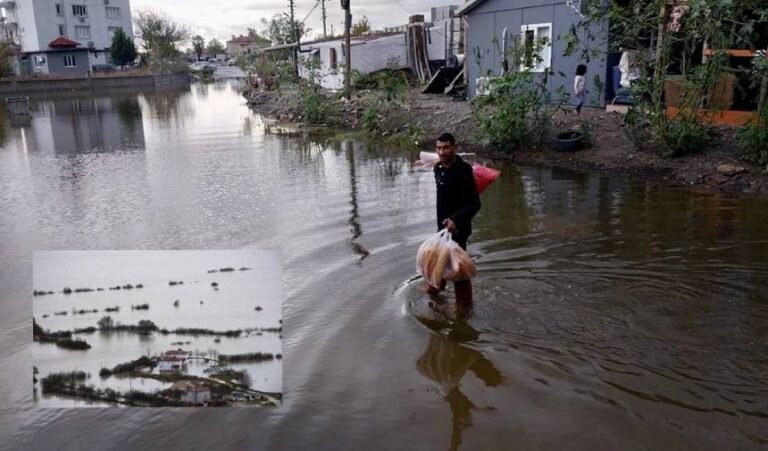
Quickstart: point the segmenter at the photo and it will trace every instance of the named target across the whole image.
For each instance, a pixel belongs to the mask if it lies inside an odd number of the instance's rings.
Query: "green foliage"
[[[13,67],[12,63],[13,53],[10,42],[6,41],[0,41],[0,78],[6,78],[13,75]]]
[[[508,152],[525,145],[537,146],[543,143],[548,136],[553,115],[561,110],[568,96],[562,88],[553,96],[548,89],[548,80],[551,74],[548,70],[541,73],[533,72],[533,68],[541,62],[540,49],[549,43],[545,37],[535,42],[522,42],[519,37],[511,39],[511,45],[505,56],[512,70],[490,81],[488,94],[476,97],[473,101],[473,117],[479,128],[480,138],[486,143]]]
[[[186,68],[186,64],[177,48],[190,38],[190,33],[187,28],[161,13],[149,10],[141,10],[135,13],[134,19],[136,34],[142,42],[148,58],[151,70],[161,73],[166,73],[179,71]]]
[[[206,48],[206,52],[210,58],[216,56],[214,55],[225,54],[227,50],[221,42],[214,38],[208,44]]]
[[[715,101],[715,89],[727,75],[735,72],[724,49],[739,48],[753,48],[758,36],[758,30],[768,16],[768,5],[758,0],[690,0],[675,6],[664,0],[629,0],[625,2],[611,2],[606,8],[596,1],[589,4],[589,13],[564,40],[567,52],[588,51],[597,47],[592,42],[599,38],[595,35],[581,37],[579,32],[610,24],[609,51],[634,51],[633,69],[641,76],[632,86],[633,104],[625,120],[625,131],[639,149],[650,145],[664,156],[673,157],[703,150],[709,145],[714,135],[705,112],[717,112],[725,106]],[[681,87],[676,115],[667,114],[668,93],[664,87],[674,75]],[[701,61],[701,47],[704,42],[715,52],[705,61]],[[751,132],[745,135],[751,140],[760,138],[761,133]]]
[[[352,26],[351,33],[352,36],[360,36],[367,32],[370,32],[371,30],[369,19],[364,15],[357,23]]]
[[[205,49],[205,39],[200,35],[196,35],[192,37],[191,41],[196,58],[196,60],[200,60]]]
[[[321,82],[323,75],[320,70],[320,61],[314,58],[310,58],[304,61],[304,73],[308,79],[302,79],[299,83],[300,98],[299,107],[303,118],[306,123],[313,125],[329,124],[335,121],[336,115],[336,109],[332,102],[330,102],[326,93],[321,86]]]
[[[740,130],[739,135],[740,142],[743,148],[743,155],[744,159],[764,167],[768,172],[768,61],[765,51],[758,51],[756,56],[753,61],[753,81],[755,85],[759,86],[759,92],[756,113],[758,117]]]
[[[260,19],[265,29],[265,38],[269,40],[274,45],[281,45],[295,42],[308,34],[311,30],[302,22],[295,21],[295,30],[292,26],[289,13],[275,14],[270,20],[264,18]]]
[[[138,55],[134,42],[121,28],[118,28],[113,35],[110,51],[110,60],[114,65],[122,67],[134,61]]]
[[[391,131],[392,126],[387,119],[398,117],[397,111],[402,108],[401,104],[408,89],[408,81],[406,76],[402,71],[384,70],[367,76],[358,78],[358,83],[368,85],[372,90],[361,99],[362,108],[361,121],[363,128],[369,131]]]

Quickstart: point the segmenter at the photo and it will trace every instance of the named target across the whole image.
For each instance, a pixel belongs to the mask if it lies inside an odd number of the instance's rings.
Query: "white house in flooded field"
[[[211,400],[211,395],[210,388],[204,385],[188,385],[182,397],[182,400],[187,403],[196,404],[207,402]]]
[[[351,41],[351,70],[368,74],[385,69],[403,69],[408,68],[405,35],[401,33],[395,35],[375,36],[377,35],[357,37]],[[345,44],[343,40],[330,40],[306,43],[301,45],[300,50],[301,58],[305,61],[311,57],[320,63],[319,73],[322,77],[320,83],[325,89],[338,90],[343,88],[344,80]],[[308,79],[312,76],[303,65],[299,71],[301,77]]]
[[[158,372],[181,372],[187,364],[188,354],[186,351],[178,350],[170,350],[158,359]]]

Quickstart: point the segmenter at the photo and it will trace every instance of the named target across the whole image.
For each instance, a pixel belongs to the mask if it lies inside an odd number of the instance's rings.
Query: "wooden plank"
[[[750,50],[738,49],[730,49],[726,51],[729,55],[734,57],[753,58],[756,53]],[[703,50],[703,56],[713,56],[717,50],[708,48]]]
[[[730,110],[716,111],[700,110],[699,115],[712,123],[736,126],[741,126],[745,125],[756,118],[756,113],[751,111],[742,111]],[[673,118],[678,114],[679,108],[671,106],[667,108],[667,116]]]
[[[462,78],[463,78],[463,71],[459,71],[455,78],[453,79],[449,85],[445,88],[444,93],[447,94],[451,93],[454,89],[457,82]]]

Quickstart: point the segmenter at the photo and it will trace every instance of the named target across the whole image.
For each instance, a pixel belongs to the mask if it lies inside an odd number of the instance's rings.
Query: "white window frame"
[[[120,19],[121,17],[121,12],[119,7],[111,6],[106,6],[105,9],[105,14],[107,19]],[[110,11],[116,12],[115,13],[115,15],[110,15]]]
[[[59,24],[58,26],[59,36],[66,36],[66,26],[63,24]]]
[[[75,56],[76,55],[64,55],[64,67],[72,68],[73,67],[77,67]],[[70,63],[72,64],[67,64]]]
[[[83,4],[73,4],[72,7],[73,16],[78,17],[88,17],[87,5]],[[78,14],[77,8],[81,8],[82,14]]]
[[[60,17],[64,16],[64,4],[62,3],[56,3],[55,6],[56,16]]]
[[[534,42],[537,42],[542,36],[539,35],[539,29],[547,27],[549,29],[548,44],[540,49],[539,55],[542,61],[541,62],[537,62],[533,68],[531,68],[532,72],[542,73],[551,68],[552,48],[552,43],[553,39],[552,34],[552,22],[546,23],[526,24],[521,26],[521,42],[524,47],[525,43],[526,31],[533,31],[534,35]],[[522,62],[520,69],[522,70],[526,70],[525,62]]]
[[[74,28],[76,38],[79,39],[91,39],[91,30],[89,25],[76,25]],[[88,33],[82,34],[80,32],[80,31],[84,31]]]

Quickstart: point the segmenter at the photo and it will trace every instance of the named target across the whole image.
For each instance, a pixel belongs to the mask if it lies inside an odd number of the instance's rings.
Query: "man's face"
[[[455,145],[448,142],[438,140],[436,143],[436,150],[441,162],[444,163],[451,163],[455,157],[455,153],[456,149]]]

